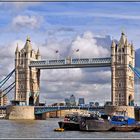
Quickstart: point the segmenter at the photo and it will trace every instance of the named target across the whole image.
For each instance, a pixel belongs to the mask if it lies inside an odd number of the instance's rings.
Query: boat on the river
[[[124,125],[120,126],[114,126],[112,129],[112,131],[125,132],[130,132],[135,130],[136,128],[136,126],[134,125]]]
[[[112,116],[111,120],[111,124],[112,124],[115,126],[110,130],[115,131],[123,132],[138,131],[140,128],[140,124],[139,126],[134,118],[132,118],[125,116]]]
[[[110,123],[109,118],[108,116],[104,117],[98,115],[100,114],[92,113],[94,114],[90,114],[90,116],[82,116],[80,119],[80,130],[85,131],[100,131],[98,132],[103,131],[108,131],[112,129],[113,127],[114,126]]]
[[[111,116],[103,114],[101,115],[100,113],[96,112],[92,113],[89,113],[84,115],[72,114],[67,114],[64,119],[64,121],[59,121],[58,123],[60,128],[64,129],[65,130],[70,130],[79,131],[77,130],[84,131],[95,131],[99,132],[106,131],[116,131],[125,132],[136,131],[140,131],[140,124],[138,124],[134,118],[132,118],[125,116],[121,116],[117,115]]]
[[[64,118],[64,120],[63,121],[59,121],[58,123],[60,128],[63,128],[65,130],[74,130],[75,131],[80,130],[79,127],[79,122],[78,115],[76,114],[67,114]]]

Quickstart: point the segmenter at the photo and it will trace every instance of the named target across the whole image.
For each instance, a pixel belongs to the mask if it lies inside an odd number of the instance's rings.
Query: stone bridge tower
[[[112,41],[111,52],[112,64],[111,68],[112,74],[112,105],[117,106],[133,106],[134,104],[134,74],[129,67],[129,63],[130,64],[134,67],[135,63],[135,54],[133,44],[128,42],[126,35],[122,32],[119,42]]]
[[[18,46],[17,46],[15,54],[15,79],[16,83],[15,90],[15,101],[16,101],[20,102],[18,103],[25,102],[25,105],[38,105],[39,103],[39,96],[40,78],[40,70],[35,68],[30,68],[29,65],[31,60],[40,60],[41,58],[39,50],[39,48],[37,52],[33,50],[31,45],[31,41],[29,37],[28,36],[25,45],[23,49],[19,50]]]

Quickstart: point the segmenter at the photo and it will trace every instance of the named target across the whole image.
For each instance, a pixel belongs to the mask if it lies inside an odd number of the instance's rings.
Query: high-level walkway
[[[105,58],[92,58],[76,59],[71,59],[71,58],[69,59],[65,58],[67,59],[51,60],[42,60],[30,61],[30,65],[28,66],[33,67],[35,67],[41,69],[55,69],[70,68],[76,68],[91,67],[110,67],[111,65],[111,58],[109,57]]]

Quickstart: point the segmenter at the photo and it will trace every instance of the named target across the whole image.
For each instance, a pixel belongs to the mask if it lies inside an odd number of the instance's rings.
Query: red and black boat
[[[67,114],[64,119],[64,121],[59,121],[58,123],[60,128],[63,128],[65,130],[74,130],[72,131],[80,130],[78,118],[78,115],[72,114]]]

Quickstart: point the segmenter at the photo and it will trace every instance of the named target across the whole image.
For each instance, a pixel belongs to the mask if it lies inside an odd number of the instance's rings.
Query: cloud
[[[91,57],[89,58],[105,57],[109,56],[110,54],[109,50],[106,48],[101,47],[103,46],[98,46],[97,43],[96,39],[94,37],[93,33],[88,31],[89,32],[86,32],[82,35],[84,36],[77,36],[75,40],[72,43],[71,51],[75,51],[74,53],[74,57],[75,56],[82,58],[87,58]],[[74,50],[78,50],[79,48],[79,52],[77,54],[76,51]]]
[[[14,17],[12,21],[12,25],[15,27],[19,27],[18,28],[22,27],[26,28],[27,27],[32,29],[37,28],[39,28],[41,23],[42,18],[40,17],[25,15],[19,15],[15,17]]]
[[[71,12],[58,12],[50,13],[46,13],[46,15],[55,16],[67,16],[72,17],[70,16],[75,17],[81,18],[79,17],[85,17],[86,14],[86,17],[95,17],[99,18],[97,17],[102,18],[109,18],[118,19],[133,20],[140,20],[140,16],[136,15],[130,15],[132,14],[128,15],[129,14],[125,15],[127,14],[114,14],[114,13],[112,14],[108,13],[104,13],[100,12],[100,13],[95,12],[91,12],[87,11],[83,13],[83,11],[77,12],[78,11],[75,11]]]

